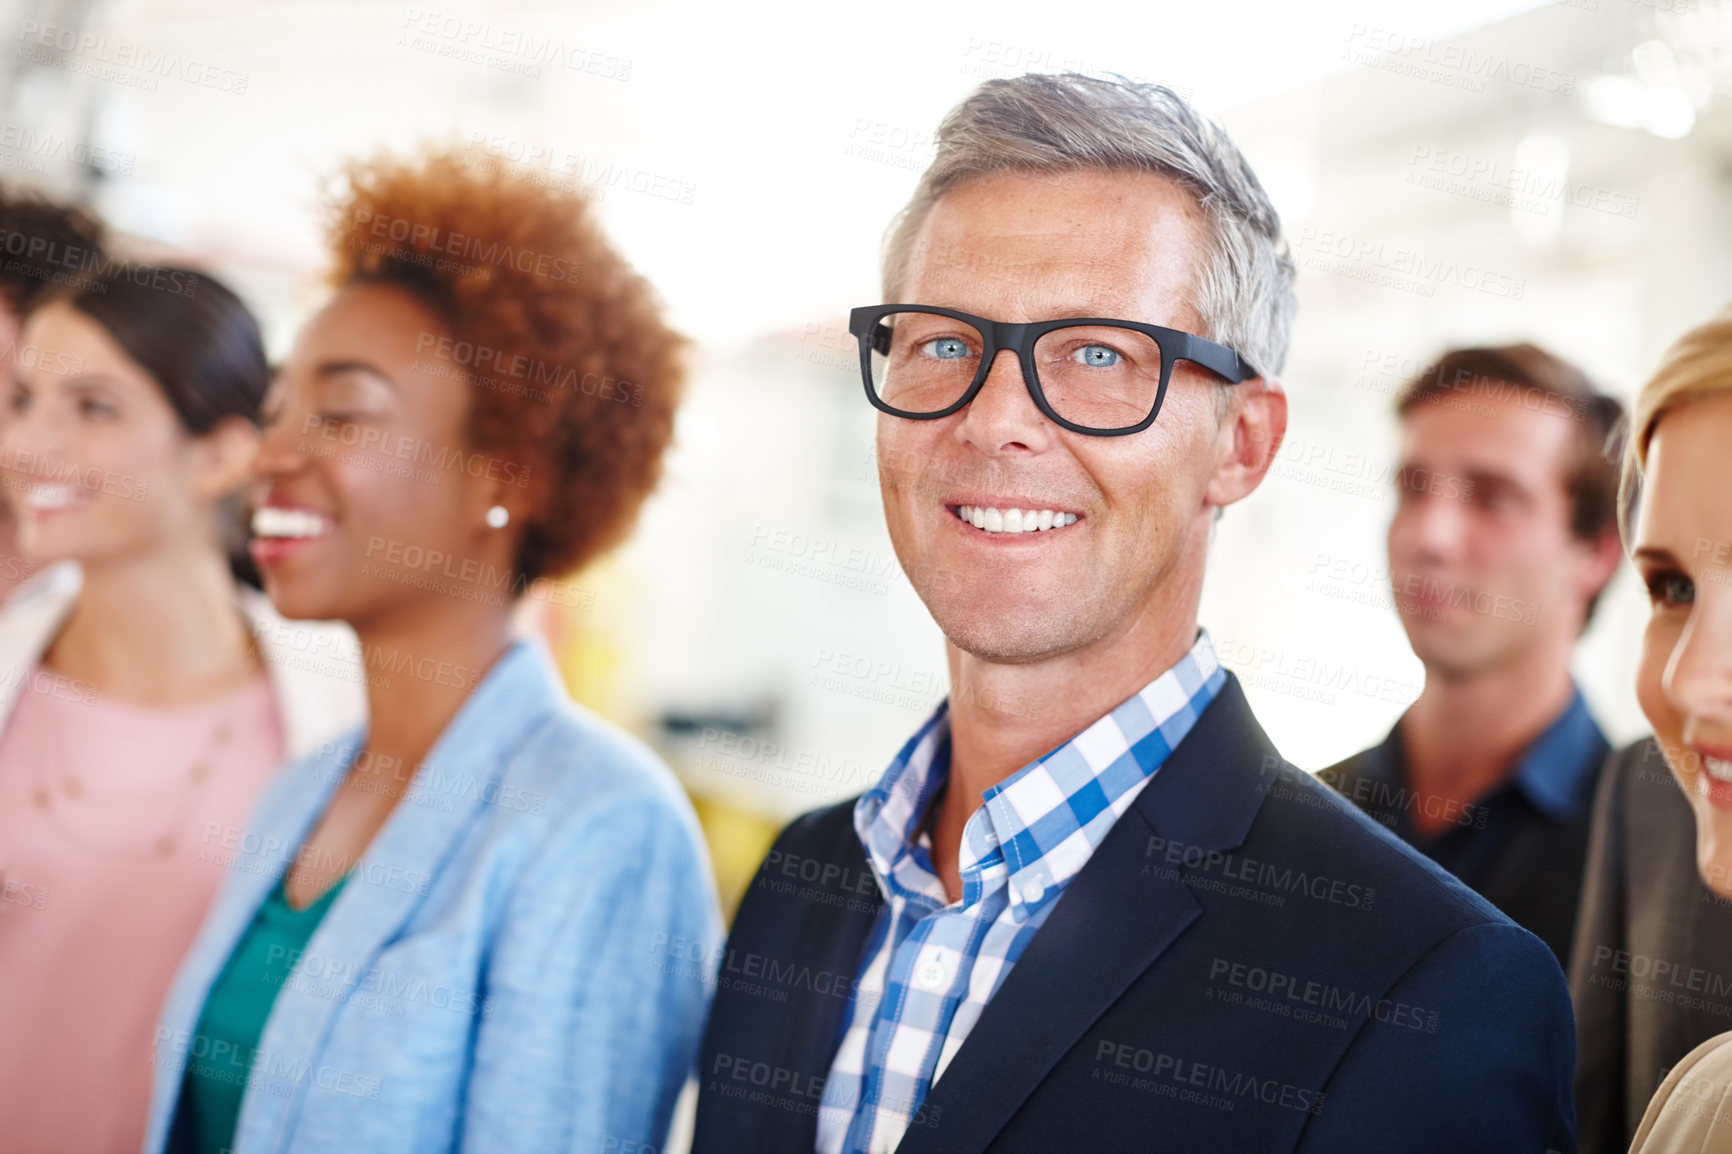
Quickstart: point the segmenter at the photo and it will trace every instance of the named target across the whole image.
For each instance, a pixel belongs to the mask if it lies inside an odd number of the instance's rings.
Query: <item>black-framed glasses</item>
[[[1040,411],[1060,426],[1077,433],[1102,436],[1126,435],[1144,430],[1156,420],[1176,361],[1190,361],[1234,384],[1257,375],[1238,353],[1223,345],[1178,330],[1130,321],[1098,318],[1071,318],[1028,323],[998,322],[951,309],[907,304],[885,304],[855,308],[850,313],[849,330],[858,338],[863,379],[870,402],[881,411],[911,420],[938,419],[959,411],[977,396],[1000,350],[1015,351],[1027,389]]]

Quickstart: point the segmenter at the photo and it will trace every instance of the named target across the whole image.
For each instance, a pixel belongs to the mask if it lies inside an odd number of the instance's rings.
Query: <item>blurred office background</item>
[[[896,565],[878,507],[872,428],[843,321],[849,306],[878,301],[877,244],[928,159],[941,114],[981,79],[1027,71],[1113,72],[1172,85],[1227,125],[1272,191],[1300,264],[1300,318],[1286,373],[1294,419],[1278,466],[1264,487],[1219,524],[1202,617],[1279,747],[1312,770],[1381,739],[1423,680],[1388,598],[1383,537],[1392,505],[1393,391],[1446,344],[1534,340],[1576,361],[1627,399],[1671,340],[1732,297],[1732,0],[1628,0],[1174,4],[976,0],[835,7],[767,1],[439,4],[344,0],[0,0],[0,179],[89,202],[140,251],[175,251],[228,277],[263,316],[276,355],[321,297],[319,222],[326,182],[347,157],[445,142],[591,190],[608,229],[696,340],[690,391],[665,485],[626,550],[578,578],[580,608],[539,607],[576,697],[647,738],[674,764],[700,806],[730,901],[782,821],[867,786],[945,691],[942,640]],[[1630,683],[1646,602],[1623,573],[1578,654],[1578,677],[1615,742],[1643,731]]]

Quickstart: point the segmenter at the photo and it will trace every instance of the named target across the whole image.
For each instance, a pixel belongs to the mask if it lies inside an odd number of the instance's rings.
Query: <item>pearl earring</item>
[[[509,523],[509,511],[502,505],[495,505],[490,507],[485,516],[486,523],[496,530],[504,527]]]

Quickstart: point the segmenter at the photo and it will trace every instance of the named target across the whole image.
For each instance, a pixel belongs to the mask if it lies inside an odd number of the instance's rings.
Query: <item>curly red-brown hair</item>
[[[505,164],[437,151],[418,161],[381,160],[350,166],[329,223],[334,285],[384,282],[410,291],[442,316],[454,339],[448,358],[472,384],[468,429],[474,447],[529,467],[531,504],[515,565],[526,580],[566,573],[596,558],[628,534],[644,501],[658,481],[682,386],[684,339],[666,325],[654,290],[609,245],[581,194],[534,181]]]

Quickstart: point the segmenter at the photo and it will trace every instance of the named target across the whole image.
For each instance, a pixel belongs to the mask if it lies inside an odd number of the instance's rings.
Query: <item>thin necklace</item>
[[[215,723],[203,746],[185,770],[174,776],[180,783],[179,805],[167,825],[141,846],[105,844],[74,831],[73,820],[78,808],[101,811],[132,808],[143,802],[155,802],[173,794],[173,787],[94,800],[72,766],[63,729],[59,723],[53,725],[56,779],[51,785],[38,780],[33,781],[32,800],[60,836],[87,853],[102,857],[135,860],[146,858],[166,859],[173,856],[180,843],[179,835],[198,793],[210,778],[216,758],[233,738],[234,719],[242,693],[235,693],[235,700]]]

